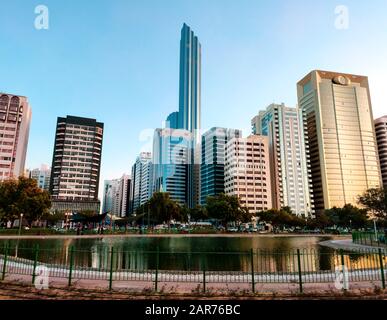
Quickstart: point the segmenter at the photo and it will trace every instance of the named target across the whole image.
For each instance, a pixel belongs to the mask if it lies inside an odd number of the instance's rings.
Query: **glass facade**
[[[171,199],[176,201],[181,205],[186,205],[190,206],[191,199],[188,181],[193,167],[190,162],[192,153],[192,147],[193,139],[190,131],[177,129],[156,129],[153,141],[153,192],[169,192]]]
[[[131,205],[129,212],[134,213],[140,206],[144,204],[150,199],[151,195],[151,190],[152,168],[153,170],[152,161],[152,154],[149,152],[143,152],[137,158],[135,163],[132,168],[132,175],[131,173],[132,180],[132,184],[131,197],[130,201]]]
[[[201,150],[202,148],[201,157],[202,155],[200,180],[201,186],[201,194],[200,203],[204,205],[208,196],[216,195],[225,192],[224,185],[225,155],[226,146],[228,141],[234,137],[238,138],[242,137],[241,131],[233,129],[219,128],[215,127],[206,132],[202,137]]]
[[[181,33],[180,52],[180,70],[179,93],[179,128],[192,132],[194,136],[194,144],[200,142],[201,114],[201,45],[191,29],[184,23]]]

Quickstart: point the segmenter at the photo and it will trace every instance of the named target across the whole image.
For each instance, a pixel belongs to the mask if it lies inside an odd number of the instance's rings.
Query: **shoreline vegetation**
[[[269,238],[273,237],[318,237],[323,238],[327,237],[344,238],[351,239],[351,234],[317,234],[295,233],[281,233],[277,234],[271,233],[266,233],[262,234],[256,233],[216,233],[208,234],[202,233],[182,234],[168,233],[156,234],[158,233],[150,234],[137,234],[133,233],[113,234],[88,234],[84,235],[68,234],[30,234],[26,235],[10,234],[2,234],[0,231],[0,240],[11,239],[89,239],[112,238],[138,238],[147,237],[151,238],[172,237],[238,237],[244,237],[248,238],[255,237]]]

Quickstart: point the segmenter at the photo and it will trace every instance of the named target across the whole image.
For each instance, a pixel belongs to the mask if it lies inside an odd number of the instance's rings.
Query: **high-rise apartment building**
[[[0,181],[6,179],[23,175],[25,170],[25,164],[28,142],[31,117],[31,109],[26,97],[3,93],[0,93]]]
[[[378,150],[382,180],[384,188],[387,188],[387,116],[384,116],[379,118],[374,121]]]
[[[381,186],[381,179],[371,102],[368,82],[368,78],[364,76],[317,70],[306,75],[297,85],[299,106],[302,110],[306,126],[305,135],[307,139],[307,146],[309,150],[314,203],[316,212],[336,206],[340,207],[349,203],[356,205],[358,195],[362,194],[366,189]]]
[[[254,214],[263,210],[267,210],[272,208],[271,182],[270,168],[269,145],[269,139],[267,136],[255,135],[251,135],[246,138],[233,138],[227,142],[226,153],[225,180],[225,194],[238,196],[242,204],[248,208],[249,212]]]
[[[132,181],[130,175],[124,174],[120,179],[120,185],[119,200],[120,198],[119,204],[120,202],[119,210],[119,214],[121,217],[125,217],[129,215],[131,202],[130,204],[130,197],[132,186]]]
[[[52,211],[71,211],[92,210],[99,212],[100,204],[98,197],[98,192],[100,172],[103,135],[103,123],[98,122],[94,119],[85,118],[70,116],[65,117],[67,118],[59,117],[57,123],[52,165],[50,187],[50,193],[52,197]]]
[[[269,140],[269,148],[271,168],[273,204],[274,208],[279,209],[289,206],[294,214],[307,217],[313,215],[314,211],[313,202],[310,192],[312,188],[311,181],[308,176],[310,174],[305,147],[304,130],[304,126],[301,109],[295,108],[291,108],[287,107],[283,104],[272,104],[264,111],[260,111],[258,115],[252,119],[252,124],[253,134],[257,134],[268,136]]]
[[[153,191],[158,192],[168,192],[173,200],[177,201],[180,205],[189,205],[190,198],[189,187],[189,182],[190,170],[192,170],[190,163],[192,148],[193,137],[192,133],[186,130],[175,130],[166,128],[168,129],[156,129],[155,132],[153,142]]]
[[[109,212],[113,215],[120,217],[124,217],[128,216],[130,208],[131,179],[129,175],[124,174],[120,179],[108,180],[104,181],[103,206],[102,213]]]
[[[34,170],[29,171],[29,178],[36,180],[38,187],[44,190],[49,191],[51,168],[47,165],[43,164],[40,168],[32,169]]]
[[[241,138],[242,134],[240,130],[215,127],[212,128],[202,135],[202,141],[201,146],[202,150],[201,154],[202,158],[201,165],[201,175],[200,179],[201,185],[201,199],[200,203],[204,205],[208,196],[213,196],[225,192],[224,184],[225,156],[227,142],[234,137]]]
[[[152,153],[148,152],[143,152],[137,158],[135,163],[132,167],[132,186],[130,202],[131,202],[130,213],[135,213],[136,210],[150,199],[152,195],[152,171],[153,167],[152,162]]]

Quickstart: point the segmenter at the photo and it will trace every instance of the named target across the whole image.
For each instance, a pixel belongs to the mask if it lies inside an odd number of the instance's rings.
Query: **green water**
[[[251,267],[251,252],[254,253],[254,268],[259,271],[267,272],[276,271],[285,271],[293,268],[297,260],[295,249],[305,249],[302,261],[306,270],[331,270],[334,263],[334,250],[319,245],[318,243],[325,240],[333,239],[333,236],[319,237],[312,236],[308,237],[297,236],[291,237],[264,237],[260,236],[248,237],[183,237],[140,237],[118,238],[88,239],[58,239],[36,240],[7,240],[8,246],[12,248],[9,254],[16,255],[21,258],[34,259],[36,246],[39,246],[38,261],[58,265],[69,265],[71,247],[74,251],[74,264],[78,267],[105,269],[109,267],[111,259],[110,250],[114,248],[113,264],[118,269],[145,270],[159,268],[165,270],[199,270],[203,269],[217,271],[248,271]],[[0,241],[0,251],[4,248],[5,241]]]

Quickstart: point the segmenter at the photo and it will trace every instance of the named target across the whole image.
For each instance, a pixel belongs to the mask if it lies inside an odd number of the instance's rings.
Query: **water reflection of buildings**
[[[143,250],[126,250],[121,246],[114,246],[113,263],[113,270],[149,270],[149,258],[147,253]],[[91,267],[97,269],[110,269],[111,255],[111,246],[100,246],[96,245],[92,247],[91,254]]]

